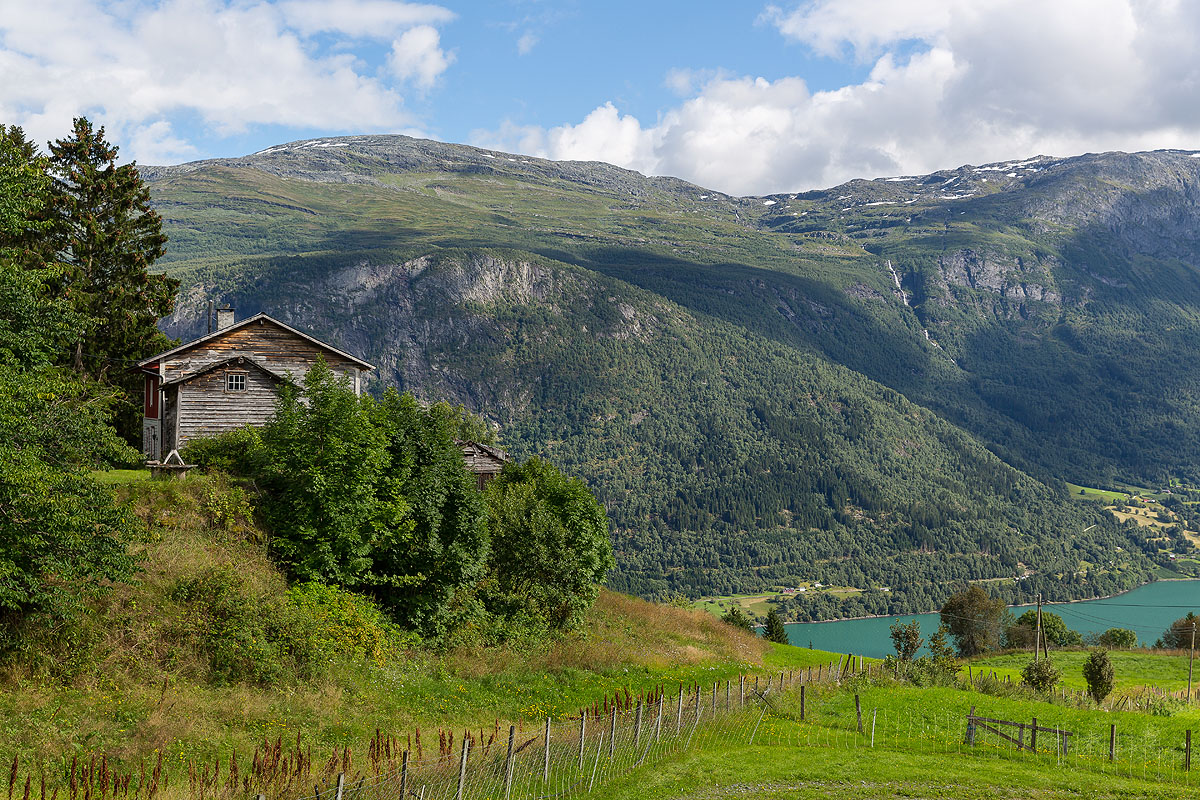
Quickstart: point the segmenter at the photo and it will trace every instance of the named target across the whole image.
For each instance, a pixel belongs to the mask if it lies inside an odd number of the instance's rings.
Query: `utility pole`
[[[1040,591],[1037,597],[1036,625],[1035,642],[1035,664],[1039,659],[1039,653],[1041,645],[1041,602],[1042,596]]]
[[[1191,704],[1192,694],[1192,678],[1195,647],[1196,631],[1196,623],[1193,621],[1191,629],[1191,640],[1189,662],[1188,693],[1188,704]]]

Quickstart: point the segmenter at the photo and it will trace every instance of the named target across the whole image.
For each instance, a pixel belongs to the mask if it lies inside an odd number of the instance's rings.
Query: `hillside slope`
[[[970,168],[920,178],[859,181],[821,193],[736,199],[673,179],[649,178],[605,164],[553,162],[401,137],[369,136],[293,143],[240,159],[145,170],[171,238],[168,266],[186,285],[170,333],[195,334],[206,300],[230,301],[245,314],[265,309],[379,363],[377,382],[463,402],[504,424],[507,443],[519,455],[541,450],[596,486],[617,526],[617,586],[641,593],[728,591],[807,580],[871,590],[844,605],[842,611],[928,609],[956,579],[1031,576],[1004,589],[1014,597],[1037,588],[1061,598],[1101,593],[1146,579],[1153,546],[1082,507],[1064,503],[1058,478],[1089,482],[1194,474],[1196,409],[1189,370],[1176,368],[1195,345],[1194,281],[1184,232],[1168,247],[1145,230],[1188,231],[1200,162],[1180,153],[1117,154]]]

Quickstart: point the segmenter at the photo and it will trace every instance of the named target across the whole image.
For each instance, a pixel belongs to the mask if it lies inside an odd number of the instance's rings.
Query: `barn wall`
[[[263,425],[274,413],[277,396],[278,381],[254,367],[231,365],[207,372],[180,385],[180,413],[179,436],[182,443],[194,437],[212,435],[248,425]],[[230,392],[225,391],[226,376],[229,372],[246,374],[246,391]]]

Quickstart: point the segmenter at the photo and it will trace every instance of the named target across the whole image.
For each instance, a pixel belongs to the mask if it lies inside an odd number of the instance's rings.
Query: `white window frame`
[[[247,372],[225,372],[225,392],[230,393],[243,393],[247,391]],[[240,387],[235,385],[240,383]]]

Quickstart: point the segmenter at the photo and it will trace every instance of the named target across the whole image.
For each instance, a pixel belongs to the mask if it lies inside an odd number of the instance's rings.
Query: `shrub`
[[[750,619],[744,614],[740,606],[735,605],[721,618],[723,622],[750,633],[754,633],[754,626]]]
[[[186,463],[191,463],[208,470],[225,472],[237,476],[250,476],[256,471],[256,459],[260,457],[261,439],[259,429],[247,426],[211,436],[195,438],[188,441],[179,454]]]
[[[1112,691],[1115,680],[1115,672],[1107,651],[1102,649],[1097,649],[1092,651],[1082,668],[1083,676],[1087,684],[1089,693],[1098,704]]]
[[[369,598],[331,586],[313,582],[306,582],[292,587],[288,594],[288,604],[298,617],[311,624],[313,642],[327,660],[342,657],[366,659],[380,666],[396,659],[404,648],[414,646],[419,641],[415,635],[401,631]]]
[[[916,619],[907,624],[903,624],[898,620],[890,627],[890,635],[899,661],[906,662],[912,661],[923,643],[923,639],[920,634],[920,624]]]
[[[1058,683],[1061,676],[1059,672],[1047,658],[1042,660],[1029,662],[1022,671],[1022,682],[1027,685],[1042,693],[1050,693]]]

